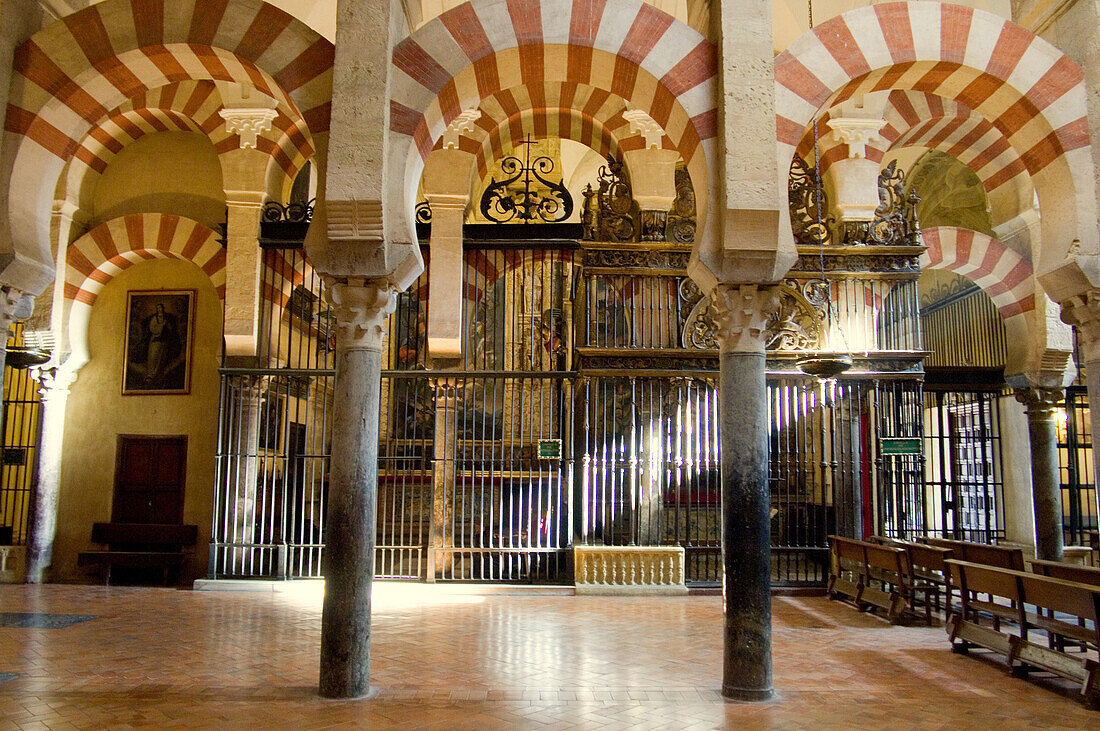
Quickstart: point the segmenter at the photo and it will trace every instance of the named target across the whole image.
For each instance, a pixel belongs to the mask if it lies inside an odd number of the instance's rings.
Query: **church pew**
[[[1099,700],[1100,663],[1090,656],[1070,655],[1059,649],[1031,642],[1030,632],[1037,630],[1095,645],[1100,637],[1100,587],[1023,572],[951,559],[946,562],[951,572],[953,584],[961,589],[962,612],[949,618],[946,629],[955,651],[965,653],[972,646],[984,647],[1005,656],[1011,673],[1025,675],[1032,669],[1041,669],[1080,683],[1082,696],[1095,706]],[[986,615],[1015,622],[1018,635],[982,623]],[[1076,618],[1078,624],[1057,618],[1056,612]],[[978,599],[979,595],[989,595],[989,600]],[[1037,611],[1028,611],[1028,605],[1033,606]]]

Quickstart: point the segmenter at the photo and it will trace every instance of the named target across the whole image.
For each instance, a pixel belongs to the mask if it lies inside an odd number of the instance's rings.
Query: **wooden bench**
[[[167,586],[170,571],[179,569],[193,552],[197,539],[197,525],[116,523],[95,523],[92,530],[91,543],[108,545],[108,550],[89,551],[78,553],[78,566],[106,566],[105,582],[109,584],[113,565],[135,568],[158,568],[162,569],[163,583]]]
[[[1059,562],[1032,559],[1027,561],[1033,573],[1069,581],[1096,586],[1100,586],[1100,568]]]
[[[879,536],[872,536],[869,541],[900,548],[906,550],[913,575],[914,586],[930,594],[937,610],[943,609],[940,599],[941,591],[945,599],[945,606],[950,609],[951,599],[951,589],[950,572],[944,561],[955,557],[952,549],[909,541]]]
[[[842,537],[828,536],[834,562],[828,585],[829,596],[834,599],[839,595],[848,596],[859,608],[866,604],[885,609],[891,622],[897,623],[917,604],[924,604],[926,621],[931,622],[930,605],[928,601],[928,588],[914,582],[914,575],[905,549]]]
[[[1042,669],[1080,683],[1082,694],[1094,707],[1099,699],[1100,663],[1090,657],[1068,655],[1062,650],[1030,642],[1029,633],[1034,630],[1044,630],[1051,635],[1070,638],[1093,645],[1100,639],[1100,587],[1043,576],[952,559],[947,561],[953,583],[961,589],[962,611],[948,619],[947,631],[955,651],[966,653],[971,646],[981,646],[1006,656],[1011,673],[1025,675],[1032,668]],[[1019,634],[1011,634],[983,624],[983,615],[1015,622]],[[1056,618],[1055,612],[1077,618],[1077,624]],[[989,601],[977,599],[981,595],[989,595]],[[998,602],[998,598],[1010,602],[1013,606]],[[1028,611],[1029,604],[1038,611]]]
[[[1022,549],[1017,548],[1000,546],[947,539],[929,536],[922,536],[919,541],[929,545],[950,549],[953,553],[953,558],[963,561],[1019,571],[1025,571],[1025,566]]]

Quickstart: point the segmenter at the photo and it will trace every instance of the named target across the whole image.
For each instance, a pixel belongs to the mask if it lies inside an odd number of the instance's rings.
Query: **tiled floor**
[[[774,657],[778,700],[756,705],[727,704],[719,696],[722,621],[720,597],[631,598],[441,594],[427,586],[378,585],[375,590],[372,675],[380,694],[369,701],[324,701],[316,696],[321,597],[314,590],[263,594],[82,586],[0,586],[0,611],[93,616],[97,618],[60,628],[0,627],[0,672],[19,676],[0,684],[0,728],[260,727],[315,728],[338,726],[458,728],[995,728],[1098,728],[1100,716],[1077,701],[1067,683],[1013,679],[997,661],[952,654],[942,628],[893,626],[823,598],[774,598]]]

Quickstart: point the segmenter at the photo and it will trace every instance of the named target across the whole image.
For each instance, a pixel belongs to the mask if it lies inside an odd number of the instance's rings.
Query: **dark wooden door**
[[[112,521],[118,523],[182,524],[184,490],[186,474],[186,456],[187,440],[185,436],[156,437],[142,436],[120,436],[119,439]]]

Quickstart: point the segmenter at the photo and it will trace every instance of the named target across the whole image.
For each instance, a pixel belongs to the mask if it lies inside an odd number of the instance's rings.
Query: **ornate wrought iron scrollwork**
[[[597,180],[598,188],[594,190],[591,185],[586,186],[584,193],[585,200],[582,215],[583,239],[623,243],[637,241],[640,231],[640,213],[632,195],[632,190],[623,173],[623,163],[608,155],[607,165],[600,167]]]
[[[263,205],[261,221],[270,223],[279,222],[307,223],[312,220],[315,203],[315,199],[305,202],[291,202],[287,204],[283,204],[276,201],[268,201]]]
[[[830,243],[833,237],[831,229],[834,219],[825,215],[829,208],[827,196],[816,174],[799,155],[795,155],[791,165],[788,182],[789,206],[793,232],[797,244],[817,246]]]
[[[486,219],[495,223],[543,221],[550,223],[564,221],[572,215],[573,201],[569,192],[560,181],[555,182],[547,177],[554,171],[554,163],[548,156],[540,156],[531,161],[529,146],[533,143],[529,140],[520,143],[528,146],[523,161],[514,156],[505,157],[501,162],[502,180],[498,181],[493,177],[482,196],[479,209]],[[550,189],[548,193],[540,192],[535,186],[540,185]]]
[[[415,222],[419,224],[424,224],[431,223],[432,217],[432,213],[430,205],[427,201],[419,201],[414,210]]]
[[[878,182],[879,204],[875,212],[875,216],[867,230],[867,242],[882,245],[917,245],[919,228],[916,215],[916,206],[921,200],[915,189],[905,192],[905,173],[897,167],[897,160],[892,160],[880,173]]]
[[[822,325],[825,320],[828,306],[829,289],[826,283],[819,281],[810,281],[798,288],[796,282],[790,281],[780,286],[781,297],[779,309],[769,315],[766,323],[765,348],[771,351],[800,351],[820,348],[823,331]]]
[[[694,190],[689,173],[682,164],[678,164],[675,171],[675,177],[676,197],[667,218],[666,233],[666,240],[677,243],[686,244],[694,242],[696,233],[696,204]]]

